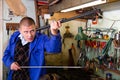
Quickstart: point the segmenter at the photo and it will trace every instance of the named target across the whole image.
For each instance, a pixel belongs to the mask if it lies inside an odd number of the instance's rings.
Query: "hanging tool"
[[[81,18],[85,16],[92,15],[90,14],[95,14],[96,12],[96,14],[102,11],[99,9],[95,9],[91,11],[89,11],[87,12],[73,17],[67,19],[65,18],[61,19],[60,22],[63,23],[73,20]],[[43,30],[49,28],[50,28],[50,24],[47,25],[37,29],[39,32],[39,30]]]
[[[107,54],[108,50],[109,52],[109,47],[111,46],[112,42],[113,39],[111,37],[103,49],[102,54]]]

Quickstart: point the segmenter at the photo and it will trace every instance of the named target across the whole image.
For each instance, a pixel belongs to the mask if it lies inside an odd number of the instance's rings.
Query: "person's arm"
[[[15,51],[12,51],[12,46],[10,46],[14,44],[12,43],[13,39],[12,36],[17,32],[15,32],[11,37],[7,46],[4,52],[3,59],[2,57],[3,63],[4,63],[6,67],[10,68],[12,70],[16,70],[20,69],[20,68],[17,62],[14,62],[14,60],[12,56],[13,54],[11,53]]]
[[[13,62],[10,67],[11,70],[16,70],[14,71],[19,70],[21,69],[18,63],[17,62]]]
[[[50,30],[52,35],[57,35],[58,34],[58,30],[61,26],[61,25],[60,21],[52,21],[50,25]]]
[[[60,31],[58,30],[61,26],[61,25],[60,21],[55,22],[57,21],[53,21],[50,25],[50,29],[51,35],[50,33],[50,38],[46,40],[48,41],[45,42],[45,46],[46,52],[51,53],[60,53],[61,51],[62,44],[61,39]]]
[[[6,67],[10,68],[10,66],[14,61],[11,55],[11,49],[10,51],[11,47],[11,40],[10,40],[4,52],[3,59],[2,57],[3,63],[4,63]]]

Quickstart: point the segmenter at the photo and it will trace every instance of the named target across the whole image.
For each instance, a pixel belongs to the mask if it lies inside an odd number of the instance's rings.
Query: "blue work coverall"
[[[29,66],[45,66],[45,58],[44,51],[48,52],[49,53],[60,53],[61,51],[61,37],[59,32],[57,35],[53,35],[51,34],[49,38],[47,35],[46,35],[39,33],[36,32],[36,35],[34,40],[30,43],[29,48]],[[14,61],[14,55],[16,43],[18,39],[19,34],[20,35],[19,31],[15,31],[17,32],[14,32],[10,39],[6,49],[5,48],[3,59],[2,59],[4,64],[9,68],[10,68],[10,66]],[[44,75],[46,71],[45,70],[44,68],[29,68],[30,78],[30,80],[40,80],[40,76]],[[13,70],[10,70],[8,74],[8,76],[7,80],[12,80],[12,76]]]

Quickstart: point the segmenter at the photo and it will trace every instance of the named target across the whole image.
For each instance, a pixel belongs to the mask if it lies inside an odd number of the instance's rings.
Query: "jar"
[[[109,38],[108,34],[105,34],[103,37],[103,39],[108,40]]]

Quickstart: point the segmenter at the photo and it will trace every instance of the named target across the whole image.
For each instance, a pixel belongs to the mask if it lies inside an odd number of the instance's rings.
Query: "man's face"
[[[21,25],[19,29],[20,32],[26,41],[31,42],[34,40],[36,32],[36,28],[35,25],[32,25],[28,27],[23,25]]]

